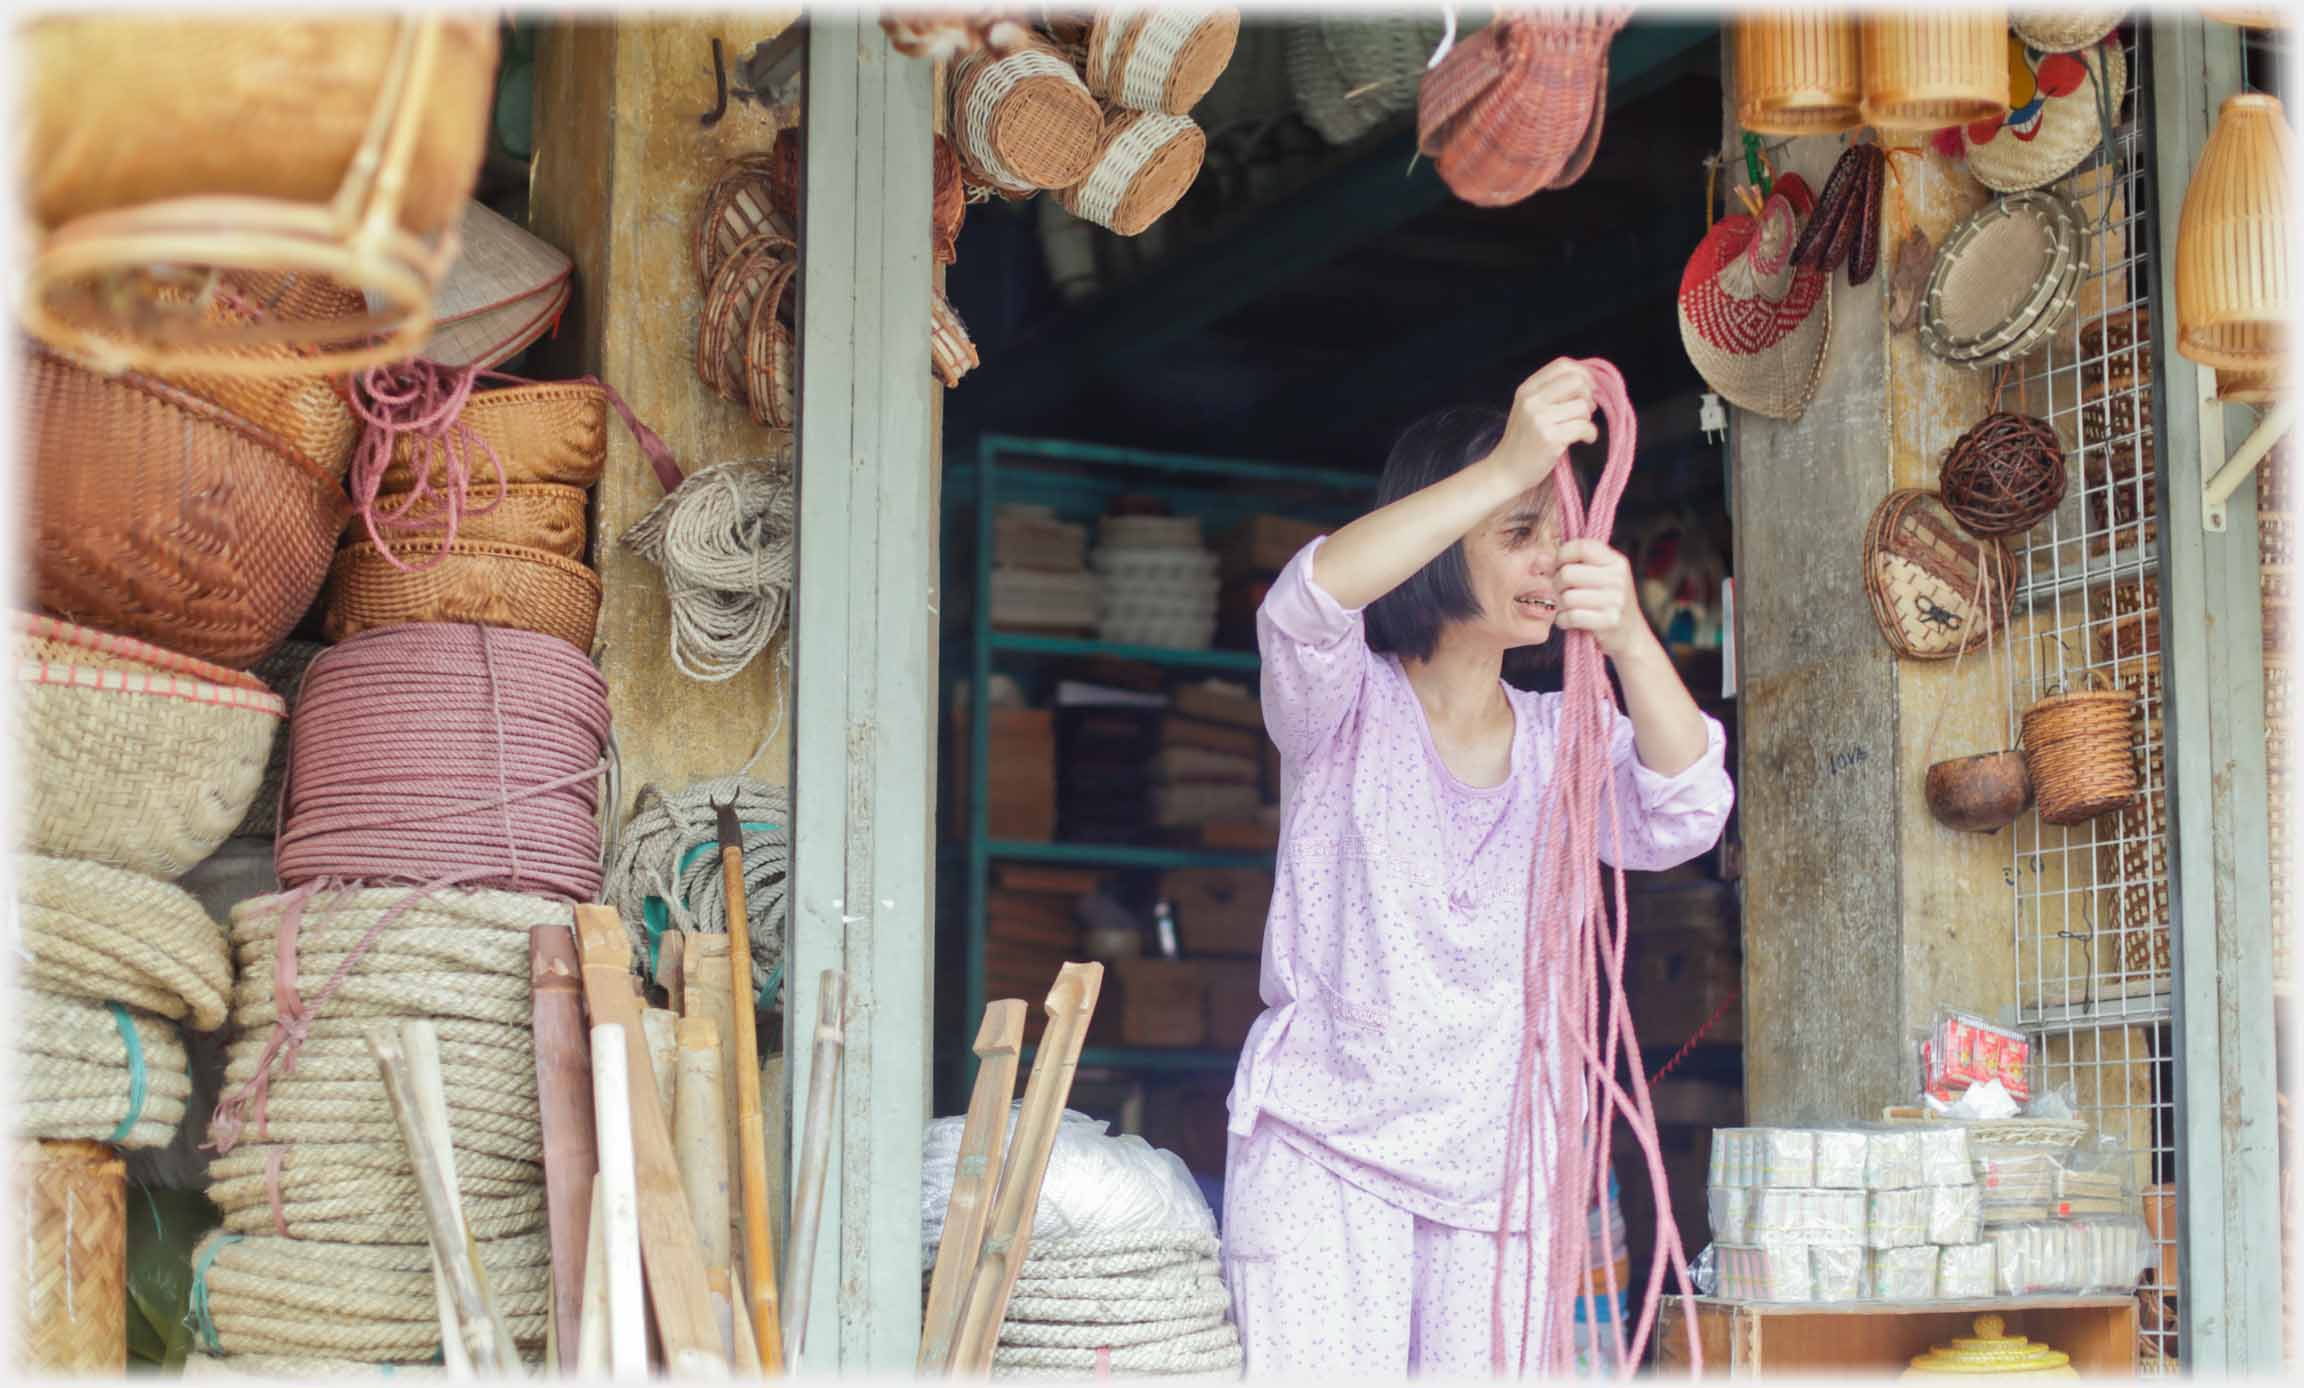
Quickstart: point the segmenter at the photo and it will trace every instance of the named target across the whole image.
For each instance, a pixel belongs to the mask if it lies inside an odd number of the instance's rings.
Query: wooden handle
[[[632,1093],[630,1052],[624,1024],[610,1023],[593,1027],[595,1097],[600,1165],[596,1186],[601,1198],[594,1223],[602,1229],[601,1250],[609,1361],[616,1379],[646,1377],[648,1360],[644,1258],[631,1114]]]
[[[1021,999],[1004,999],[987,1004],[974,1048],[979,1064],[962,1131],[954,1180],[945,1215],[924,1318],[922,1344],[915,1372],[923,1376],[943,1374],[949,1367],[952,1337],[966,1284],[980,1253],[983,1232],[993,1193],[998,1190],[1009,1110],[1013,1097],[1027,1008]]]
[[[1063,1107],[1069,1094],[1085,1032],[1100,991],[1102,967],[1099,963],[1066,963],[1044,1003],[1046,1021],[1010,1146],[1007,1169],[955,1333],[951,1363],[953,1375],[988,1375],[1001,1322],[1030,1245],[1032,1220]]]
[[[844,1050],[844,977],[838,970],[825,970],[820,977],[819,1016],[813,1044],[807,1126],[795,1190],[790,1244],[785,1275],[786,1300],[784,1334],[791,1356],[796,1362],[805,1339],[815,1245],[820,1221],[840,1063]]]
[[[732,1036],[727,1059],[736,1077],[738,1149],[747,1269],[747,1307],[764,1372],[773,1375],[783,1371],[783,1343],[775,1267],[760,1094],[757,1028],[741,850],[725,846],[721,852],[726,911]]]
[[[553,1286],[551,1321],[561,1374],[579,1372],[581,1308],[587,1261],[592,1190],[597,1167],[589,1044],[584,1028],[578,958],[571,929],[564,925],[545,925],[531,929],[532,1021],[543,1146]]]

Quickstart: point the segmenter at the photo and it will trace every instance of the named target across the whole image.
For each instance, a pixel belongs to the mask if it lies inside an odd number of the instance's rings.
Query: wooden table
[[[1976,1316],[2001,1316],[2009,1336],[2021,1335],[2070,1355],[2072,1367],[2085,1377],[2135,1375],[2139,1310],[2134,1295],[2099,1296],[2046,1296],[1910,1303],[1740,1303],[1697,1297],[1697,1327],[1707,1376],[1756,1377],[1762,1374],[1901,1372],[1912,1357],[1958,1337],[1972,1336]],[[1686,1323],[1678,1302],[1668,1300],[1661,1313],[1657,1356],[1661,1375],[1684,1369],[1688,1362]]]

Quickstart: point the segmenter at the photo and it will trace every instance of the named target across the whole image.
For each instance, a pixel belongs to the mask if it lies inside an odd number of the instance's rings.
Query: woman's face
[[[1469,582],[1481,614],[1461,624],[1506,649],[1544,644],[1553,633],[1558,592],[1555,579],[1561,540],[1552,485],[1546,483],[1521,494],[1496,511],[1466,535],[1463,542]]]

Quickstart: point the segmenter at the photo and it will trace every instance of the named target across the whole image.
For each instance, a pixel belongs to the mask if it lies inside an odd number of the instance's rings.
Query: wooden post
[[[987,1005],[974,1048],[980,1062],[964,1121],[953,1184],[943,1224],[925,1315],[918,1373],[922,1376],[940,1375],[948,1369],[954,1326],[981,1248],[984,1226],[1002,1174],[1009,1118],[1027,1008],[1022,1000],[1005,998]]]
[[[579,1327],[589,1234],[591,1192],[597,1165],[588,1040],[585,1033],[578,960],[570,927],[550,924],[531,929],[532,1013],[553,1273],[552,1322],[559,1369],[564,1374],[578,1371]]]
[[[596,1188],[601,1197],[594,1224],[603,1231],[595,1256],[602,1270],[598,1283],[610,1358],[617,1379],[646,1375],[648,1358],[638,1191],[630,1108],[633,1086],[625,1024],[611,1023],[593,1027],[595,1099],[601,1164]],[[588,1316],[594,1309],[588,1295]]]

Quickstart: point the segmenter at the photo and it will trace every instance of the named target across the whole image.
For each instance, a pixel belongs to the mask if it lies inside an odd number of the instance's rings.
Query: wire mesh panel
[[[2172,325],[2156,321],[2151,302],[2156,256],[2148,115],[2140,106],[2149,81],[2147,45],[2124,35],[2128,87],[2110,138],[2053,189],[2072,201],[2090,230],[2089,251],[2070,319],[2037,353],[2014,368],[2001,405],[2048,420],[2064,448],[2071,483],[2057,513],[2014,541],[2020,568],[2016,618],[2008,627],[2010,740],[2024,710],[2043,698],[2089,690],[2128,689],[2138,698],[2133,734],[2139,793],[2126,807],[2068,827],[2025,816],[2015,825],[2010,869],[2020,1019],[2039,1041],[2039,1092],[2065,1091],[2098,1132],[2129,1149],[2158,1254],[2140,1289],[2141,1358],[2147,1372],[2173,1369],[2181,1351],[2177,1343],[2169,857],[2159,632],[2158,458],[2152,415],[2155,343]]]

